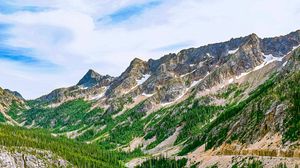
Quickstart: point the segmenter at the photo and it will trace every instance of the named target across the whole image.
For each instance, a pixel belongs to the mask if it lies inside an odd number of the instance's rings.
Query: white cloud
[[[299,9],[300,1],[296,0],[189,0],[182,1],[178,0],[164,0],[160,5],[147,9],[139,15],[134,15],[127,20],[119,23],[111,24],[97,20],[132,5],[150,2],[145,0],[121,0],[117,1],[109,0],[57,0],[49,1],[27,0],[15,0],[10,2],[11,5],[45,7],[50,9],[40,12],[20,11],[8,14],[0,14],[0,23],[6,23],[14,25],[8,32],[10,36],[6,44],[14,47],[31,48],[34,52],[34,57],[54,63],[61,67],[60,71],[46,72],[33,71],[25,67],[19,70],[24,65],[6,64],[0,73],[0,86],[14,89],[19,91],[27,97],[32,98],[46,93],[59,86],[67,86],[76,83],[89,68],[93,68],[103,74],[108,73],[114,75],[120,74],[134,57],[139,57],[145,59],[161,57],[166,52],[158,50],[167,46],[180,46],[179,44],[189,43],[193,42],[193,47],[215,42],[223,41],[235,37],[243,36],[254,32],[263,37],[285,34],[289,32],[300,28],[298,20],[300,16]],[[174,48],[174,52],[179,50]]]

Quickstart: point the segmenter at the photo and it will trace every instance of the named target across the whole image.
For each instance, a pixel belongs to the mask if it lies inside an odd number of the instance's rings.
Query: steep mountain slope
[[[227,108],[214,120],[203,128],[185,147],[180,154],[185,154],[190,151],[198,149],[190,154],[191,162],[200,162],[201,166],[218,163],[224,167],[232,165],[231,160],[233,157],[224,162],[220,161],[224,156],[241,156],[250,155],[259,156],[262,160],[266,159],[263,163],[264,166],[269,167],[276,166],[273,164],[287,161],[289,168],[299,164],[300,151],[299,146],[299,121],[300,114],[299,103],[300,89],[298,84],[300,80],[300,58],[300,47],[291,56],[283,68],[255,90],[251,92],[247,98],[234,105]],[[208,154],[218,156],[217,160],[207,159]],[[290,157],[299,159],[292,160],[286,159]],[[276,158],[268,160],[268,156]],[[272,162],[272,164],[265,162],[267,160]]]
[[[5,113],[15,122],[30,128],[37,127],[46,128],[56,136],[64,136],[83,142],[95,144],[108,149],[148,154],[127,163],[129,167],[144,161],[151,156],[164,155],[168,157],[187,158],[187,166],[197,165],[199,167],[211,166],[217,164],[222,167],[228,167],[234,164],[243,165],[243,160],[253,161],[260,160],[262,165],[267,166],[268,161],[275,164],[285,163],[289,166],[300,164],[299,157],[299,120],[299,92],[300,48],[300,30],[278,37],[261,39],[255,34],[219,43],[183,50],[176,54],[165,55],[161,59],[144,61],[136,58],[132,61],[127,69],[118,77],[103,76],[91,70],[74,86],[58,89],[35,100],[17,103],[5,103]],[[177,162],[170,161],[170,165]],[[268,157],[275,157],[270,160]]]
[[[222,167],[230,167],[236,165],[242,166],[245,161],[250,162],[258,160],[260,165],[266,167],[274,167],[284,162],[288,167],[293,167],[300,164],[299,133],[299,116],[300,112],[299,105],[299,88],[298,84],[300,80],[299,76],[300,72],[300,48],[286,57],[288,61],[281,66],[269,79],[257,88],[247,92],[250,83],[237,84],[233,83],[213,94],[208,94],[198,100],[194,98],[190,98],[183,102],[165,109],[165,117],[160,117],[149,124],[148,129],[150,132],[143,137],[146,140],[154,139],[150,145],[146,145],[145,152],[155,154],[159,153],[169,156],[177,153],[187,158],[189,166],[194,165],[201,167],[205,167],[215,165]],[[224,99],[231,102],[220,107],[219,102],[215,99]],[[248,79],[254,78],[259,79],[255,75],[260,74],[251,72],[245,76]],[[264,67],[258,71],[263,71],[268,67]],[[142,139],[140,145],[145,145]],[[133,160],[137,163],[140,161]]]
[[[25,102],[25,101],[22,97],[18,92],[14,92],[7,89],[4,89],[0,88],[0,122],[6,122],[14,125],[18,125],[20,124],[13,120],[9,113],[9,110],[15,108],[13,107],[17,107],[16,111],[17,110],[18,110],[17,114],[21,114],[20,113],[22,110],[27,108]]]

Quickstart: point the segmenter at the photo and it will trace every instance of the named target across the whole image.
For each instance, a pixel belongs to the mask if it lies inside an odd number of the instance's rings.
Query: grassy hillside
[[[98,108],[91,110],[92,102],[87,102],[81,99],[76,100],[67,102],[59,106],[54,108],[50,108],[37,106],[31,105],[33,106],[29,110],[23,109],[16,104],[12,104],[12,105],[8,114],[13,118],[19,122],[25,121],[25,125],[30,125],[34,122],[36,126],[49,129],[56,133],[69,131],[85,127],[91,126],[92,124],[97,125],[100,121],[102,115],[104,111],[102,109]],[[24,111],[20,115],[16,115],[21,111]]]

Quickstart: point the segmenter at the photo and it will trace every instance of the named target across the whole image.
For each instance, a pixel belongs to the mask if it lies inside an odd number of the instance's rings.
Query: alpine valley
[[[14,167],[98,167],[102,168],[111,167],[135,167],[144,168],[153,167],[158,168],[201,167],[243,167],[292,168],[300,166],[300,29],[287,35],[270,38],[261,38],[254,34],[220,43],[211,44],[195,48],[184,49],[177,53],[168,54],[156,60],[152,59],[146,61],[135,58],[120,76],[102,75],[90,69],[76,85],[65,88],[59,88],[34,100],[25,100],[20,93],[0,88],[0,166],[9,168]]]

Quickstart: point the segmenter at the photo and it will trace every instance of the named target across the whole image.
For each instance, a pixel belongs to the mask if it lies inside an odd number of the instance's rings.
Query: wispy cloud
[[[34,69],[53,70],[58,67],[58,66],[51,62],[46,60],[42,60],[39,56],[35,55],[37,53],[35,53],[33,48],[16,47],[9,45],[9,41],[12,37],[13,39],[13,34],[8,33],[14,28],[14,24],[0,24],[0,61],[8,61],[20,64],[20,65],[32,67],[30,68]],[[53,36],[56,38],[58,37]]]

